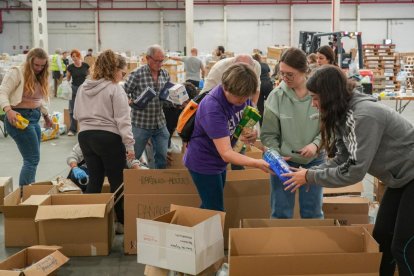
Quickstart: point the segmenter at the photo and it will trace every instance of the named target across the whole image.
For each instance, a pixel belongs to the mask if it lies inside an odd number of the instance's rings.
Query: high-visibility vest
[[[56,54],[52,55],[52,57],[50,66],[50,70],[53,71],[60,71],[59,68],[58,63],[57,65],[58,58],[58,54]],[[64,63],[63,62],[63,58],[61,58],[61,66],[63,71],[66,71],[66,67]]]

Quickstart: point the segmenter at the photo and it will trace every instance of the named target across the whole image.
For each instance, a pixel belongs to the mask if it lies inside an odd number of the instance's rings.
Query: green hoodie
[[[298,99],[293,89],[290,88],[283,82],[270,93],[265,103],[264,115],[261,130],[261,140],[263,145],[276,151],[282,156],[289,156],[293,157],[289,160],[301,164],[307,164],[317,157],[305,158],[296,153],[291,152],[299,150],[311,143],[315,143],[319,148],[320,140],[319,115],[318,110],[311,106],[311,99],[310,94],[301,99]]]

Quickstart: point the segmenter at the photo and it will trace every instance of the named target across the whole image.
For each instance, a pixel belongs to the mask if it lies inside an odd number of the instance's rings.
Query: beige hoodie
[[[133,151],[135,142],[133,138],[130,114],[130,109],[127,96],[123,88],[118,84],[108,80],[102,79],[97,80],[87,80],[80,86],[76,96],[74,111],[74,118],[79,121],[80,132],[88,130],[103,130],[115,133],[120,135],[127,151]]]
[[[7,106],[15,106],[19,104],[22,100],[24,86],[23,67],[21,66],[17,66],[11,68],[6,74],[0,86],[0,105],[1,111]],[[44,100],[40,108],[42,113],[43,114],[47,114],[46,102]]]

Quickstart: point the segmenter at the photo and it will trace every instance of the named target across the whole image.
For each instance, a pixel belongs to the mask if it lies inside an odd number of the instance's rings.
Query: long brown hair
[[[106,50],[100,54],[97,59],[93,67],[93,71],[92,78],[96,80],[103,78],[115,82],[115,74],[118,69],[122,69],[126,66],[126,62],[125,58],[115,53],[111,50]]]
[[[49,72],[48,68],[49,64],[48,54],[44,50],[40,48],[33,48],[28,52],[24,66],[24,91],[30,96],[34,95],[35,89],[35,84],[38,83],[40,84],[43,98],[47,98],[49,94],[48,87],[49,83],[48,80],[49,76]],[[42,71],[38,74],[35,73],[33,69],[33,63],[35,58],[46,60],[46,63]]]
[[[349,108],[349,103],[353,94],[354,84],[348,81],[348,79],[338,66],[331,65],[323,65],[312,74],[308,80],[306,86],[309,91],[319,96],[320,110],[320,115],[321,144],[329,156],[334,155],[335,141],[335,131],[338,125],[342,124],[346,118],[346,114]]]
[[[303,73],[308,73],[309,69],[307,60],[306,55],[302,50],[297,48],[292,47],[284,51],[279,62],[282,62],[291,67]]]

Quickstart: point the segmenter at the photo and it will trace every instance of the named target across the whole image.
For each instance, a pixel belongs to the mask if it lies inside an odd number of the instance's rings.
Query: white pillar
[[[223,45],[226,50],[228,51],[227,38],[228,34],[226,33],[228,32],[227,27],[227,7],[225,4],[223,7],[223,25],[224,35],[223,33],[224,39],[224,45]]]
[[[33,44],[35,48],[39,47],[44,49],[49,54],[48,45],[48,36],[47,13],[47,5],[46,0],[32,0],[32,20],[33,40]]]
[[[162,48],[162,49],[166,50],[164,48],[164,39],[165,41],[164,36],[164,13],[161,9],[160,14],[160,40],[159,44]]]
[[[360,8],[360,4],[357,4],[356,7],[356,30],[354,31],[359,32],[361,31],[361,19]],[[353,47],[358,48],[358,43],[356,38],[355,41],[355,46]]]
[[[186,25],[186,53],[188,56],[191,50],[194,46],[194,1],[192,0],[185,0],[185,5]]]
[[[294,41],[293,43],[294,29],[294,22],[293,9],[293,5],[290,5],[290,23],[289,28],[290,32],[289,36],[290,34],[290,45],[292,48]]]
[[[96,53],[100,52],[99,37],[99,30],[98,23],[99,25],[98,18],[98,12],[96,11],[94,12],[95,24],[95,51]]]
[[[331,30],[332,32],[341,31],[340,24],[340,0],[332,0],[332,23]]]

